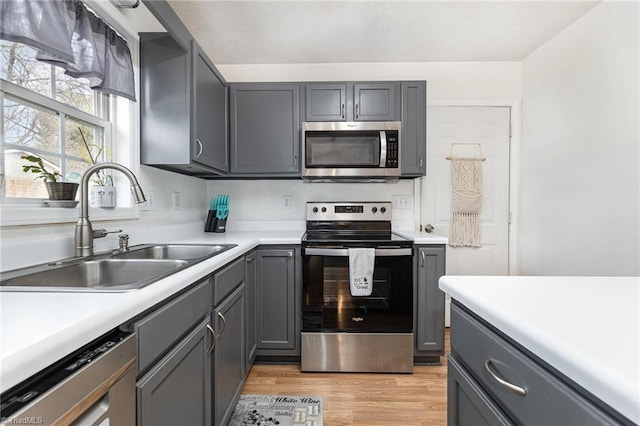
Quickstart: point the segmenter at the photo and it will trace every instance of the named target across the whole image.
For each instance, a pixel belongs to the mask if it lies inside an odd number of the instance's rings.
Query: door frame
[[[509,207],[510,219],[508,225],[508,275],[519,275],[519,260],[518,241],[520,190],[521,148],[521,99],[498,99],[476,100],[471,99],[461,100],[427,100],[426,104],[427,110],[429,106],[476,107],[505,107],[510,109],[510,129],[509,172]],[[414,190],[414,197],[416,201],[415,211],[417,218],[416,222],[420,224],[422,207],[421,192],[421,179],[415,179]],[[429,117],[427,115],[427,126]]]

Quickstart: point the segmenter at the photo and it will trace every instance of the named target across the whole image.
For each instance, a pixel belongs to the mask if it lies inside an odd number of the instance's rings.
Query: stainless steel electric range
[[[391,232],[392,203],[388,202],[307,202],[306,231],[302,241],[303,267],[302,336],[301,371],[372,372],[411,372],[413,367],[413,274],[412,241]],[[372,287],[368,296],[351,295],[349,268],[349,252],[350,248],[372,248],[375,252]]]

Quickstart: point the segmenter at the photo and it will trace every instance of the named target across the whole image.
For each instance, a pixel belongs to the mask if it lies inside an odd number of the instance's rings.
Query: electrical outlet
[[[284,209],[291,209],[292,203],[292,196],[288,195],[283,195],[281,198],[281,208]]]
[[[176,211],[181,210],[182,199],[181,196],[181,192],[175,190],[172,194],[172,209]]]
[[[144,193],[146,200],[145,202],[141,204],[141,210],[144,211],[153,211],[154,209],[154,192],[149,190],[150,191],[144,191]]]
[[[393,195],[392,198],[393,208],[396,209],[409,209],[411,206],[410,198],[409,196],[397,195]]]

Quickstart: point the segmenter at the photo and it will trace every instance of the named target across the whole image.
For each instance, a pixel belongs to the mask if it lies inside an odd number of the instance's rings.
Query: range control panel
[[[377,221],[384,220],[391,221],[392,206],[392,202],[307,202],[307,208],[306,217],[307,221]]]

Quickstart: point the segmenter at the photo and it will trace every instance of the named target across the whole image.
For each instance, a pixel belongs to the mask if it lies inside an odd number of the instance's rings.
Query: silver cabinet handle
[[[296,168],[297,170],[298,166],[298,155],[295,155],[294,158],[294,168]]]
[[[255,261],[256,257],[254,256],[252,257],[247,257],[246,260],[247,263],[251,263]]]
[[[344,114],[345,106],[344,104],[341,104],[341,116],[344,120],[345,116],[345,112]]]
[[[293,252],[291,251],[288,252],[288,257],[293,257]]]
[[[424,251],[421,251],[421,268],[424,268],[425,263],[426,255]]]
[[[355,118],[358,119],[359,117],[359,104],[356,104],[355,109]]]
[[[210,347],[208,351],[210,353],[213,351],[216,345],[217,341],[217,337],[215,332],[209,323],[208,325],[207,323],[206,328],[208,329],[212,336],[212,342]]]
[[[421,156],[419,159],[419,167],[422,168],[423,164],[423,160]]]
[[[196,142],[198,146],[199,150],[199,151],[196,155],[196,159],[200,157],[202,155],[203,151],[203,145],[199,139],[196,139]]]
[[[224,336],[226,329],[226,320],[223,315],[219,312],[217,314],[220,319],[222,320],[223,324],[223,328],[220,334],[219,338],[221,338]]]
[[[484,366],[487,371],[492,377],[495,380],[500,384],[509,389],[515,393],[521,396],[526,396],[526,390],[521,387],[508,382],[497,375],[493,370],[491,366],[491,359],[487,358],[484,363]]]

